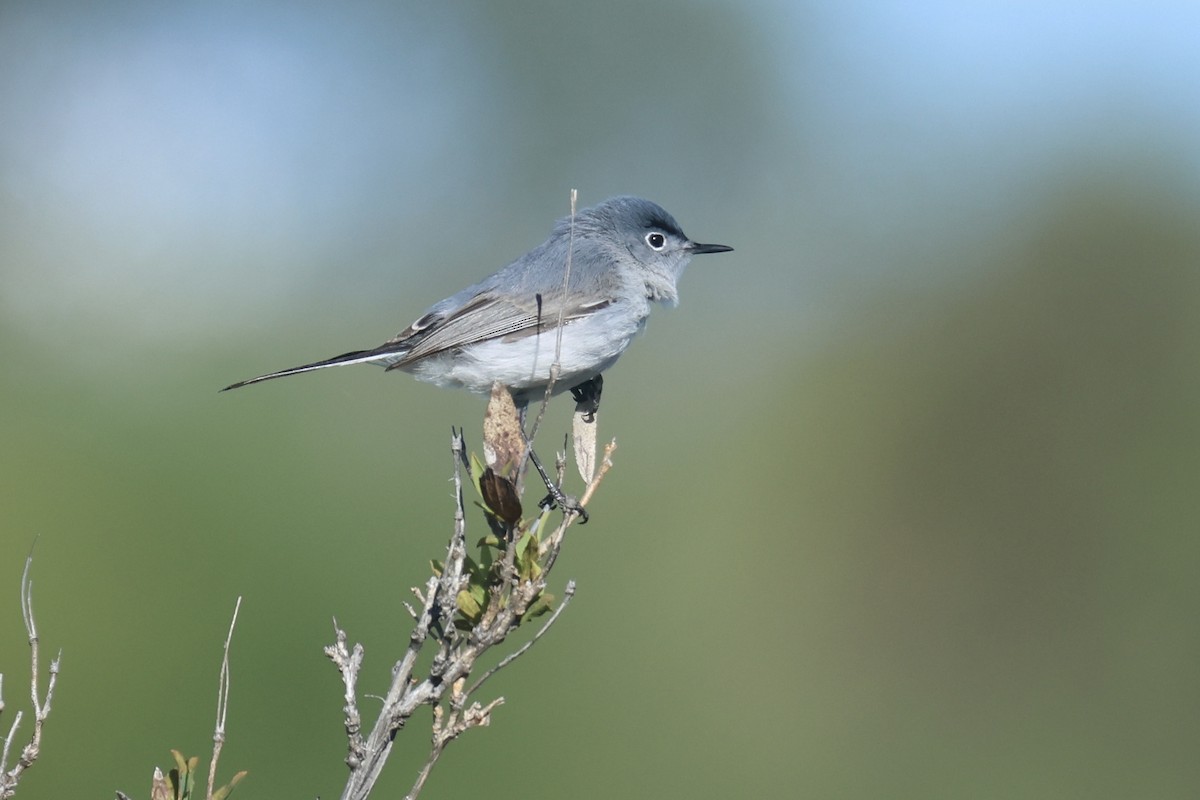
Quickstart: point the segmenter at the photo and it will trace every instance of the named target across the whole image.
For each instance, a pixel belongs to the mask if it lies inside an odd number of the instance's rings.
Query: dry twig
[[[525,523],[504,523],[489,512],[492,526],[518,538],[494,538],[492,547],[504,550],[491,566],[490,578],[480,581],[481,564],[467,556],[463,469],[470,466],[461,432],[454,431],[450,440],[454,466],[455,523],[444,564],[421,591],[413,589],[421,609],[408,608],[417,621],[404,654],[393,666],[391,684],[383,700],[383,707],[369,734],[364,738],[356,695],[364,651],[359,643],[350,648],[345,631],[335,622],[335,642],[324,650],[341,674],[344,691],[344,727],[347,734],[349,777],[341,796],[343,800],[363,800],[378,780],[397,734],[420,706],[432,705],[434,714],[430,754],[407,797],[416,798],[448,744],[467,730],[488,725],[492,711],[505,701],[501,696],[481,703],[474,698],[484,682],[528,651],[558,619],[575,592],[575,583],[569,580],[562,601],[533,637],[468,686],[467,680],[481,655],[499,644],[531,615],[547,608],[546,584],[568,527],[579,517],[566,513],[556,527],[549,529],[550,509],[542,509],[537,517]],[[436,647],[428,675],[421,679],[413,674],[417,656],[428,643]],[[610,464],[611,444],[605,453],[604,464],[587,487],[588,500]]]
[[[22,775],[35,762],[39,755],[44,724],[48,718],[60,668],[61,652],[52,660],[49,668],[47,686],[43,697],[39,690],[39,641],[32,603],[31,555],[27,556],[20,584],[22,614],[31,650],[31,672],[30,693],[34,715],[33,730],[29,741],[22,749],[16,762],[12,767],[8,767],[10,752],[23,716],[22,712],[18,711],[0,749],[0,800],[4,800],[13,796]],[[0,691],[0,713],[5,708]],[[0,675],[0,689],[2,689],[2,675]]]
[[[237,599],[223,650],[223,657],[219,680],[216,721],[213,738],[214,743],[208,775],[206,796],[207,800],[214,800],[214,785],[220,753],[226,738],[225,732],[230,680],[229,656],[232,638],[242,600],[240,595]],[[230,787],[240,780],[244,773],[238,773]]]

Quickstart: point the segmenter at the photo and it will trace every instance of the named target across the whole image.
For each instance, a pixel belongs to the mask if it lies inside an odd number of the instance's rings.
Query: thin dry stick
[[[616,440],[612,439],[605,447],[604,454],[600,466],[592,480],[586,488],[580,500],[580,505],[585,506],[597,489],[601,481],[607,472],[612,468],[613,464],[611,457],[617,446]]]
[[[222,664],[220,672],[217,705],[216,722],[213,738],[214,745],[208,775],[206,799],[212,800],[219,757],[226,738],[226,722],[230,681],[229,657],[232,638],[242,600],[241,595],[237,599],[224,646]]]
[[[563,300],[560,304],[556,332],[555,357],[550,369],[550,379],[547,385],[546,391],[528,436],[529,448],[531,448],[551,398],[554,385],[556,383],[561,365],[561,351],[566,305],[565,299],[568,291],[573,259],[573,248],[577,202],[577,190],[573,188],[570,192],[570,217],[569,244],[563,282]]]
[[[345,690],[343,711],[345,716],[344,724],[349,744],[346,762],[353,770],[361,763],[366,747],[361,735],[361,717],[357,704],[356,686],[364,655],[362,644],[356,643],[352,651],[347,648],[347,636],[334,617],[335,644],[326,648],[325,652],[334,662],[342,676]],[[416,614],[406,602],[410,612],[415,618]]]
[[[545,558],[544,569],[549,570],[554,564],[558,556],[566,530],[570,527],[573,517],[564,516],[559,525],[542,541],[539,551]],[[611,457],[617,446],[615,439],[606,445],[601,463],[592,480],[587,486],[579,501],[580,507],[585,507],[599,486],[604,477],[613,465]]]
[[[466,730],[472,727],[488,725],[491,711],[505,701],[501,696],[485,706],[474,704],[460,716],[454,711],[451,722],[443,724],[444,712],[440,706],[435,706],[434,712],[435,716],[433,743],[430,755],[420,771],[410,792],[405,796],[405,800],[415,800],[448,744]],[[456,688],[461,685],[461,680],[456,684]]]
[[[493,675],[514,661],[530,649],[549,629],[557,620],[574,596],[576,589],[575,580],[569,580],[565,588],[563,599],[547,621],[531,639],[481,676],[464,694],[464,698],[468,698],[472,695]]]
[[[31,697],[34,715],[34,721],[31,739],[22,750],[15,765],[10,769],[6,769],[10,750],[23,715],[19,711],[0,751],[0,800],[5,800],[13,796],[21,776],[38,758],[44,724],[50,713],[53,695],[59,672],[62,655],[60,651],[50,664],[48,680],[44,700],[39,695],[39,639],[32,604],[32,581],[30,577],[32,554],[26,560],[22,575],[20,588],[22,616],[28,636],[31,652]],[[4,705],[0,701],[0,711]]]
[[[18,728],[23,717],[23,712],[18,710],[9,731],[4,740],[2,750],[0,750],[0,788],[8,786],[7,775],[3,773],[8,762],[9,754],[12,743],[15,739]],[[3,675],[0,673],[0,712],[3,712],[4,704],[2,698]]]

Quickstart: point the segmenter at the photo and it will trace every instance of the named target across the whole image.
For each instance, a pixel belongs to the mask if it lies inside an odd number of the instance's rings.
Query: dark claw
[[[597,376],[570,389],[572,396],[577,404],[577,409],[582,408],[585,412],[584,421],[588,423],[594,422],[599,407],[603,384],[602,374]]]
[[[552,509],[559,506],[567,512],[574,512],[579,516],[581,525],[588,523],[589,517],[586,509],[560,491],[557,490],[546,495],[539,503],[539,507]]]

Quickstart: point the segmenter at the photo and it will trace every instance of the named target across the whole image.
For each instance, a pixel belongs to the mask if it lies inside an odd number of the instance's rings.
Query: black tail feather
[[[381,347],[372,350],[354,351],[316,362],[262,375],[232,384],[219,391],[226,391],[273,379],[320,369],[357,363],[364,363],[379,359],[389,352]]]

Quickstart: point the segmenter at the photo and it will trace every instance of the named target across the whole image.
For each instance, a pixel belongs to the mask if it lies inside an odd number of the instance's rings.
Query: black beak
[[[693,254],[702,254],[728,252],[732,251],[733,247],[717,244],[705,244],[693,242],[688,245],[687,249]]]

